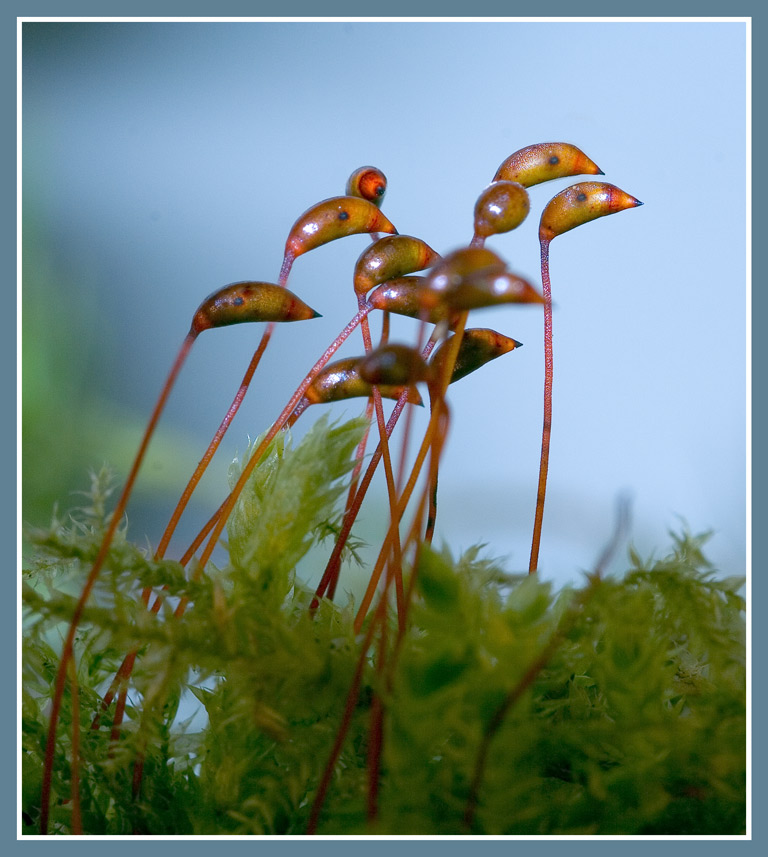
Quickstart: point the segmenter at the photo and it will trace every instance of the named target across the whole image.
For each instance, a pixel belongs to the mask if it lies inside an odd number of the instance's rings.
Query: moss
[[[369,655],[318,825],[319,834],[553,834],[720,835],[745,833],[745,629],[741,580],[720,578],[702,553],[705,536],[674,534],[669,555],[650,563],[633,554],[623,577],[590,578],[560,593],[533,577],[513,577],[474,549],[458,558],[422,546],[409,625],[398,646],[395,619],[390,620],[384,674]],[[308,593],[293,572],[297,560],[336,523],[354,448],[363,428],[359,420],[339,425],[321,419],[298,446],[282,437],[256,469],[229,527],[230,563],[191,582],[177,563],[152,561],[120,532],[85,614],[76,641],[83,830],[91,834],[303,834],[339,727],[361,649],[349,609],[326,602],[310,617]],[[104,532],[109,484],[104,472],[94,479],[85,505],[30,536],[37,550],[24,573],[23,818],[25,832],[36,832],[47,720],[62,629]],[[51,830],[66,834],[70,829],[72,698],[68,689],[63,701],[54,770]],[[113,704],[93,730],[92,719],[123,655],[138,643],[140,650],[119,742],[109,741]],[[385,706],[379,800],[376,823],[366,822],[371,718],[375,699]],[[167,605],[153,616],[136,597],[144,585],[167,589]],[[141,750],[146,754],[141,795],[132,797],[132,765]],[[170,610],[181,595],[191,599],[191,609],[175,620]],[[479,780],[477,762],[484,742],[489,752]]]

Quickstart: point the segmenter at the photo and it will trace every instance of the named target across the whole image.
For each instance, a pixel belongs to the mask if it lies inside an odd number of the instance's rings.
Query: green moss
[[[398,649],[389,646],[390,673],[377,674],[370,655],[319,821],[318,833],[724,835],[745,831],[745,627],[741,580],[720,578],[701,553],[705,537],[677,534],[667,557],[646,563],[634,554],[623,578],[591,578],[558,594],[535,577],[513,578],[474,549],[459,558],[422,547],[409,625]],[[332,424],[322,419],[298,446],[281,436],[256,470],[229,526],[230,563],[191,582],[177,562],[154,562],[119,533],[76,638],[83,829],[89,834],[302,834],[336,736],[361,649],[349,608],[325,602],[311,618],[308,593],[292,573],[300,557],[338,523],[339,507],[361,423]],[[61,635],[104,532],[109,481],[99,474],[83,507],[31,536],[37,549],[25,572],[22,724],[23,816],[26,832],[36,832],[47,719]],[[70,831],[72,699],[68,689],[62,705],[53,781],[52,832]],[[111,707],[95,731],[90,721],[125,652],[140,645],[120,741],[110,744]],[[380,694],[385,710],[379,813],[374,825],[366,823],[367,762],[373,693]],[[145,610],[137,597],[143,585],[167,586],[167,604],[156,616]],[[140,748],[147,748],[142,793],[131,797],[132,762]],[[178,597],[189,597],[191,607],[178,621],[169,614]],[[477,786],[473,788],[484,741],[489,749]]]

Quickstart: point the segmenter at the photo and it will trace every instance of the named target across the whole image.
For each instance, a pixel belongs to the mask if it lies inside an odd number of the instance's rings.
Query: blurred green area
[[[35,217],[25,215],[23,223],[21,360],[22,406],[21,435],[22,512],[23,525],[41,526],[49,523],[55,505],[62,511],[79,504],[75,493],[89,488],[89,473],[107,463],[122,484],[138,447],[148,413],[139,413],[121,401],[119,364],[108,328],[98,316],[97,303],[93,298],[98,288],[98,274],[87,275],[60,261],[52,237]],[[152,443],[139,479],[132,510],[175,502],[202,450],[190,438],[160,426]]]

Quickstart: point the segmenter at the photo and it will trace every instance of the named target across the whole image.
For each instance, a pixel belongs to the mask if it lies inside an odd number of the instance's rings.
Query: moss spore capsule
[[[543,298],[528,281],[509,272],[504,261],[495,252],[483,247],[466,247],[452,252],[433,268],[426,278],[425,288],[421,294],[424,309],[428,310],[442,303],[450,311],[462,311],[509,303],[543,303]]]
[[[375,308],[416,319],[421,317],[425,300],[423,293],[426,286],[426,277],[410,275],[386,281],[370,292],[367,299],[369,304]],[[433,324],[447,320],[449,328],[453,328],[457,322],[456,313],[443,303],[439,302],[426,310],[426,321]]]
[[[323,201],[313,206],[298,218],[291,229],[285,245],[285,256],[293,259],[326,243],[352,234],[378,232],[397,234],[396,228],[375,205],[365,199],[351,196],[340,196]]]
[[[447,290],[443,297],[444,304],[453,311],[470,310],[509,304],[543,304],[545,299],[528,280],[508,271],[480,271],[462,279],[458,284]]]
[[[487,238],[495,234],[502,234],[517,228],[528,215],[530,208],[530,198],[524,186],[517,181],[496,181],[483,190],[476,203],[474,213],[474,232],[476,237]]]
[[[387,179],[383,172],[378,168],[370,166],[364,166],[355,170],[348,179],[345,192],[349,196],[359,197],[368,201],[375,205],[380,206],[386,193]]]
[[[602,175],[603,171],[582,151],[572,144],[559,142],[536,144],[522,148],[511,155],[500,165],[494,177],[493,182],[504,180],[518,182],[526,188],[537,184],[559,178],[581,175]]]
[[[569,187],[555,196],[546,206],[541,217],[539,233],[540,240],[550,241],[556,236],[597,218],[642,205],[640,201],[612,184],[600,182],[582,182]]]
[[[426,278],[425,288],[422,294],[424,308],[430,308],[436,305],[446,293],[455,288],[468,276],[482,271],[488,273],[503,273],[506,269],[506,264],[496,253],[485,247],[464,247],[453,251],[432,267]]]
[[[492,329],[476,328],[465,329],[451,376],[450,383],[457,381],[480,368],[487,363],[517,348],[522,347],[521,343]],[[449,351],[450,339],[446,339],[436,350],[430,362],[434,374],[439,377],[443,363]]]
[[[427,380],[430,376],[429,366],[418,351],[412,347],[396,343],[389,343],[370,352],[360,361],[358,369],[361,378],[372,385],[387,385],[403,387]]]
[[[249,322],[287,322],[307,320],[321,316],[292,292],[275,284],[258,281],[242,281],[225,286],[209,295],[201,304],[194,315],[191,330],[196,333],[211,328]]]
[[[329,364],[319,373],[305,392],[305,398],[312,404],[327,403],[359,397],[367,398],[372,395],[373,385],[361,377],[359,367],[362,357],[341,359]],[[406,389],[404,385],[379,385],[379,391],[382,397],[397,400]],[[417,404],[421,404],[421,398],[415,391],[409,394],[408,401]]]
[[[428,268],[440,260],[440,255],[421,239],[405,235],[388,235],[378,240],[362,252],[355,265],[353,281],[355,290],[358,295],[364,295],[376,286],[388,280],[410,274]]]

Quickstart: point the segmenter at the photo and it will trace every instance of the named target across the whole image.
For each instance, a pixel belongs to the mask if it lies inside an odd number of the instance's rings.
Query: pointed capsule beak
[[[580,174],[585,175],[603,175],[605,174],[592,159],[581,152],[582,157],[577,157],[575,161],[573,174],[576,175]]]
[[[416,388],[412,386],[408,389],[407,402],[414,405],[424,407],[424,403],[423,399]]]
[[[611,193],[611,209],[617,211],[630,209],[642,205],[643,203],[632,195],[620,190],[617,188]]]

